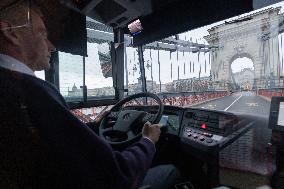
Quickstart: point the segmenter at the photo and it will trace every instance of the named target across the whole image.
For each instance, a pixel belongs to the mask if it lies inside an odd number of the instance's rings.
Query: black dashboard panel
[[[238,118],[234,114],[222,112],[204,110],[202,109],[186,109],[185,111],[183,120],[182,125],[185,126],[191,127],[201,131],[202,132],[209,132],[213,134],[217,134],[221,136],[226,136],[232,133],[233,131],[238,130],[238,126],[240,125],[236,124],[239,122]]]
[[[190,147],[195,149],[201,151],[208,153],[217,153],[224,148],[233,142],[243,134],[249,130],[254,125],[253,121],[246,119],[232,113],[220,111],[213,110],[209,110],[193,108],[185,108],[170,106],[165,106],[164,109],[163,115],[167,116],[168,120],[166,125],[167,129],[166,133],[173,135],[178,136],[181,142],[185,146]],[[129,109],[133,109],[140,110],[152,113],[156,113],[158,106],[131,106],[125,108]]]
[[[208,153],[217,153],[224,148],[233,142],[252,127],[253,122],[243,119],[231,113],[218,111],[199,109],[189,108],[185,109],[184,116],[182,120],[182,129],[179,135],[183,144]]]

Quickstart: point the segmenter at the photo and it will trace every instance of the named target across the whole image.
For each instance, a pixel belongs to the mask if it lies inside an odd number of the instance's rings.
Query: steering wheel
[[[108,143],[114,146],[120,146],[129,145],[138,140],[142,135],[142,129],[144,124],[148,121],[154,124],[158,123],[161,118],[164,108],[162,102],[158,96],[152,93],[144,92],[142,93],[134,94],[120,101],[111,108],[108,114],[103,117],[99,129],[99,133],[100,137],[106,139]],[[158,104],[158,109],[157,113],[153,114],[145,111],[137,110],[122,110],[123,105],[131,101],[142,97],[149,97],[154,99]]]

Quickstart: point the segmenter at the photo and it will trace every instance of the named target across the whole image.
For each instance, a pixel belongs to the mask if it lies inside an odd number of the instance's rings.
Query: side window
[[[137,93],[142,92],[142,86],[140,74],[140,69],[138,53],[137,48],[129,47],[125,47],[125,64],[124,77],[124,81],[125,89],[128,89],[128,94],[125,95],[131,95]]]
[[[68,101],[83,100],[83,58],[82,56],[74,55],[67,53],[59,52],[59,78],[60,92],[64,97]]]
[[[115,90],[113,86],[112,67],[111,54],[110,45],[113,40],[113,34],[112,29],[94,20],[87,18],[87,41],[88,39],[87,47],[87,52],[88,56],[86,57],[59,52],[59,87],[61,93],[67,101],[83,101],[85,96],[87,101],[94,100],[100,98],[114,99],[115,95]]]
[[[110,50],[110,43],[105,42],[103,43],[88,43],[88,56],[85,60],[86,64],[85,63],[86,69],[86,85],[88,90],[87,91],[87,96],[91,98],[94,97],[114,97],[115,95],[115,91],[113,87],[112,66]]]

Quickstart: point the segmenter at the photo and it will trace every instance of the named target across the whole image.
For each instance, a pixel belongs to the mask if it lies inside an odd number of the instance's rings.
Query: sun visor
[[[86,19],[85,15],[83,15],[62,5],[58,0],[45,0],[43,1],[38,1],[38,3],[44,16],[44,20],[49,34],[49,38],[54,45],[56,46],[57,50],[64,52],[69,53],[76,55],[87,56],[87,38],[86,23]]]
[[[154,12],[150,15],[139,18],[141,24],[140,24],[143,29],[138,35],[133,36],[133,42],[135,46],[146,44],[155,41],[180,33],[200,27],[214,23],[231,17],[239,15],[253,10],[253,4],[252,0],[172,0],[165,4],[164,2],[163,6],[158,7],[158,8],[154,6]],[[126,26],[125,31],[129,30]]]
[[[64,5],[85,15],[114,28],[122,28],[126,26],[130,22],[134,20],[139,17],[149,15],[152,11],[152,1],[150,0],[92,0],[60,0]]]

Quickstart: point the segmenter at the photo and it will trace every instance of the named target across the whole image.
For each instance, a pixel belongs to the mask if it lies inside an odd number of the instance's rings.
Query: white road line
[[[234,101],[233,102],[233,103],[229,105],[226,109],[223,110],[226,111],[236,102],[242,97],[242,95],[239,97]]]

